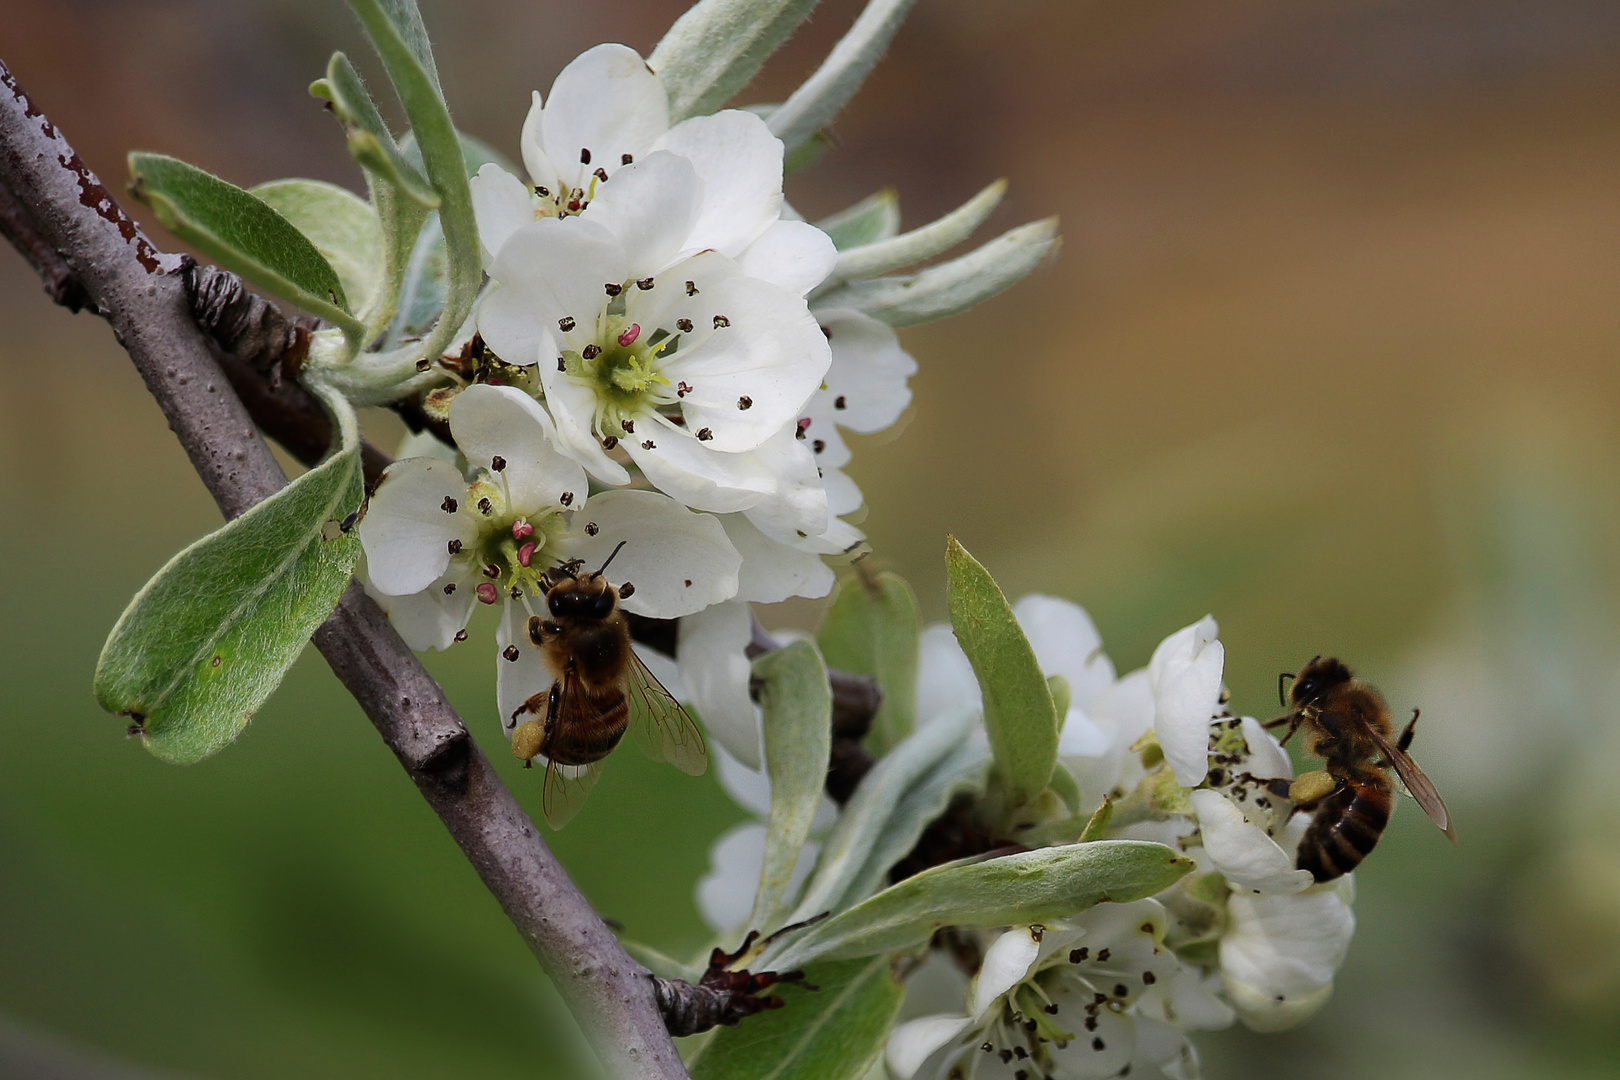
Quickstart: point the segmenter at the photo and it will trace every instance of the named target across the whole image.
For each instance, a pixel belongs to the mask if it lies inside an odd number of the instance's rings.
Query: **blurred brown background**
[[[1620,748],[1616,623],[1620,456],[1620,5],[1598,0],[1232,0],[1226,4],[920,1],[887,60],[837,126],[838,149],[789,182],[789,197],[811,219],[893,184],[910,228],[952,207],[998,175],[1013,185],[990,230],[1060,213],[1066,245],[1056,264],[977,311],[903,335],[922,367],[904,434],[857,442],[875,557],[911,578],[932,618],[944,615],[939,556],[954,531],[1014,594],[1042,589],[1086,604],[1122,670],[1144,663],[1157,639],[1210,610],[1220,619],[1237,706],[1267,716],[1277,674],[1323,651],[1341,654],[1426,720],[1416,751],[1454,806],[1463,845],[1454,851],[1407,806],[1358,879],[1360,928],[1333,1003],[1308,1025],[1282,1036],[1205,1036],[1208,1075],[1611,1077],[1620,1043]],[[90,698],[90,675],[101,640],[131,593],[174,549],[215,526],[217,515],[103,323],[51,307],[20,259],[0,252],[0,503],[8,548],[0,588],[0,1075],[44,1076],[39,1061],[68,1054],[211,1078],[567,1076],[584,1066],[552,995],[495,907],[317,657],[306,657],[239,744],[206,765],[173,770],[141,754]],[[336,48],[376,70],[346,7],[317,0],[0,1],[0,56],[109,186],[121,187],[129,148],[175,153],[243,185],[299,174],[360,186],[335,126],[304,90]],[[597,904],[636,937],[677,952],[703,942],[689,896],[712,837],[741,816],[716,788],[622,756],[557,848]],[[684,5],[673,0],[576,3],[423,2],[458,124],[512,154],[529,95],[580,50],[607,39],[648,51]],[[743,98],[777,101],[821,59],[860,5],[830,0]],[[489,656],[472,644],[432,661],[481,736],[495,737]]]

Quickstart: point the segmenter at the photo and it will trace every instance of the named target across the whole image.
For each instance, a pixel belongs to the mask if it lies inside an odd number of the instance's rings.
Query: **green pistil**
[[[1074,1038],[1073,1034],[1059,1027],[1054,1017],[1045,1011],[1051,1000],[1037,984],[1025,981],[1013,994],[1016,1006],[1026,1019],[1032,1020],[1037,1024],[1035,1034],[1040,1040],[1053,1042],[1066,1043]]]

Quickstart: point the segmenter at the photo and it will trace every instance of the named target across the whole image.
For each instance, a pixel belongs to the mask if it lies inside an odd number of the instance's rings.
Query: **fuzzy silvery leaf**
[[[831,696],[826,667],[814,645],[807,641],[798,641],[760,657],[754,664],[754,673],[764,681],[759,695],[762,709],[765,764],[772,788],[764,860],[750,925],[766,927],[784,897],[816,811],[827,772],[831,738]]]
[[[689,117],[714,112],[752,80],[767,58],[794,32],[814,7],[817,0],[701,0],[677,20],[648,58],[648,66],[659,75],[669,97],[669,124],[675,124]]]
[[[272,207],[307,237],[330,263],[357,309],[364,312],[370,305],[380,268],[382,237],[378,217],[371,205],[346,189],[320,180],[288,179],[259,184],[248,191]]]
[[[880,277],[850,282],[817,297],[817,306],[853,308],[897,327],[913,325],[957,314],[999,293],[1027,275],[1056,251],[1060,243],[1055,217],[1017,227],[963,256],[909,275]]]
[[[961,710],[923,728],[880,759],[862,779],[824,843],[817,867],[796,910],[785,921],[796,922],[827,911],[836,912],[864,895],[854,895],[853,885],[873,861],[874,850],[885,846],[885,838],[911,831],[908,823],[896,821],[896,810],[912,789],[966,739],[976,717],[970,710]],[[893,858],[898,859],[917,839],[913,837]]]
[[[1048,922],[1065,918],[1105,901],[1123,902],[1150,896],[1174,883],[1195,865],[1162,844],[1128,840],[1110,840],[1033,850],[981,861],[964,861],[935,867],[899,882],[853,908],[814,925],[782,946],[766,951],[759,964],[780,970],[798,967],[814,959],[846,959],[921,946],[943,927],[979,928]]]
[[[829,237],[840,252],[876,243],[894,236],[898,233],[900,218],[897,193],[891,188],[884,188],[847,208],[814,224]]]
[[[352,312],[338,273],[308,238],[266,203],[241,188],[175,158],[157,154],[131,153],[128,159],[134,195],[149,206],[167,230],[257,286],[355,333],[363,328]]]
[[[232,742],[279,683],[315,629],[327,618],[341,597],[360,552],[356,538],[337,527],[360,503],[363,493],[358,437],[352,410],[337,401],[344,443],[333,456],[233,521],[174,556],[134,598],[113,629],[98,661],[94,683],[98,703],[112,713],[132,717],[145,746],[158,758],[178,765],[199,762]]]
[[[381,245],[380,285],[373,303],[365,313],[368,332],[377,330],[394,316],[407,263],[429,210],[437,207],[442,201],[417,166],[405,160],[352,63],[339,51],[330,59],[326,77],[311,85],[311,93],[328,101],[332,112],[344,126],[349,151],[366,178],[371,201],[379,221]]]
[[[931,258],[965,241],[999,204],[1006,190],[1006,180],[997,180],[960,207],[929,224],[903,234],[861,247],[841,251],[828,282],[832,284],[889,273]]]
[[[916,600],[909,585],[895,573],[883,572],[876,574],[858,574],[843,580],[818,632],[818,643],[829,665],[849,673],[876,677],[882,696],[865,743],[867,752],[878,758],[911,733],[915,722],[919,624]]]
[[[985,725],[995,762],[995,771],[1005,794],[1009,824],[1015,822],[1018,810],[1034,803],[1049,784],[1057,756],[1059,734],[1052,694],[1035,654],[1006,599],[987,571],[952,537],[947,550],[948,609],[953,630],[978,679],[983,699]]]
[[[909,11],[914,0],[871,0],[850,29],[834,48],[823,63],[769,118],[770,130],[781,139],[790,152],[809,140],[828,124],[858,90],[867,75],[882,56]]]
[[[445,102],[415,0],[349,0],[383,62],[410,123],[412,135],[420,151],[426,176],[441,201],[438,212],[446,247],[446,302],[430,335],[417,352],[431,357],[442,351],[467,319],[482,279],[482,263],[462,146]]]
[[[814,964],[804,970],[805,980],[819,989],[812,991],[792,984],[779,984],[771,991],[781,997],[785,1007],[764,1012],[735,1027],[720,1027],[687,1064],[693,1080],[859,1080],[880,1058],[906,991],[889,956],[876,956],[847,962]]]

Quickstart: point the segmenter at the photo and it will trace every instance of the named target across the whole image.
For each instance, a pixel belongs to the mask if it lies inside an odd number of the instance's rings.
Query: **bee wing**
[[[600,761],[582,766],[569,766],[547,759],[543,793],[543,811],[548,824],[559,831],[581,808],[600,775]]]
[[[700,775],[706,771],[708,759],[703,737],[688,713],[632,651],[632,661],[626,688],[631,714],[630,725],[639,746],[651,759],[668,762],[689,775]]]
[[[1432,821],[1441,828],[1453,843],[1457,843],[1455,831],[1450,822],[1448,809],[1432,782],[1410,756],[1393,745],[1369,725],[1365,729],[1387,761],[1391,764],[1408,791]]]

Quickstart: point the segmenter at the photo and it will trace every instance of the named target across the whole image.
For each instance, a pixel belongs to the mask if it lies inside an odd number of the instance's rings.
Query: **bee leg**
[[[1412,718],[1401,734],[1396,745],[1397,749],[1404,753],[1409,749],[1415,734],[1415,726],[1420,714],[1420,709],[1414,708]]]

